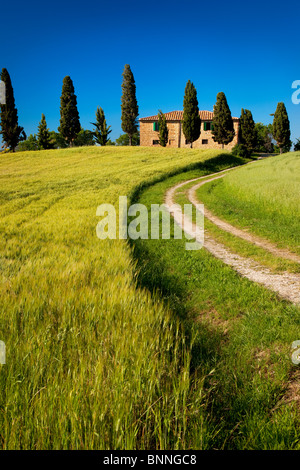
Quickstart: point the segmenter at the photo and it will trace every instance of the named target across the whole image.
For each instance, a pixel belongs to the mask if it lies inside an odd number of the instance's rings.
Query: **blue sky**
[[[47,3],[31,1],[12,1],[0,6],[0,42],[1,46],[0,69],[7,68],[12,80],[20,123],[28,135],[36,132],[43,112],[50,130],[56,130],[59,125],[60,95],[64,76],[70,75],[74,84],[82,127],[91,129],[97,106],[101,106],[104,110],[108,124],[112,126],[112,140],[122,133],[120,108],[122,73],[125,64],[130,64],[136,83],[140,117],[156,114],[159,108],[164,112],[182,109],[185,84],[190,79],[196,87],[200,109],[212,110],[218,92],[224,91],[233,116],[240,116],[241,108],[251,109],[255,122],[270,123],[278,101],[285,102],[291,123],[292,139],[300,138],[300,106],[292,103],[292,81],[300,80],[299,57],[299,3],[257,0],[253,0],[248,4],[240,0],[204,2],[199,0],[123,1],[54,1]]]

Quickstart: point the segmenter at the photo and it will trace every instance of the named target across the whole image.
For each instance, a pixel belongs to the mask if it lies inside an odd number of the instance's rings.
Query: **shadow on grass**
[[[193,163],[187,166],[177,168],[169,172],[164,173],[152,179],[150,179],[141,183],[134,188],[129,195],[129,199],[131,204],[138,202],[139,197],[144,190],[151,186],[164,181],[167,179],[177,175],[186,173],[195,170],[203,171],[203,175],[221,171],[224,169],[245,164],[252,159],[247,160],[240,157],[237,157],[227,153],[224,153],[203,162],[199,162]]]

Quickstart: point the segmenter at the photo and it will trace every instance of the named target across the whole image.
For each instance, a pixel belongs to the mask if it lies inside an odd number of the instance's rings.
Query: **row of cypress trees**
[[[290,137],[291,134],[290,129],[290,124],[286,108],[283,102],[278,102],[274,116],[272,128],[272,135],[275,140],[276,141],[281,153],[289,150],[292,144]],[[242,107],[239,125],[239,140],[240,144],[244,145],[250,153],[257,147],[257,135],[253,118],[251,111],[243,108]]]
[[[198,105],[197,92],[193,83],[189,80],[186,85],[185,90],[183,104],[183,113],[182,130],[187,142],[190,146],[192,148],[193,143],[200,137],[201,131],[201,122]],[[231,113],[224,93],[220,92],[217,96],[216,104],[214,107],[214,115],[212,131],[214,141],[217,142],[223,146],[229,143],[233,140],[235,133]],[[161,110],[159,110],[158,118],[159,128],[159,138],[161,146],[166,146],[168,139],[168,133],[166,120]]]
[[[190,143],[191,148],[194,141],[196,141],[200,136],[201,120],[199,114],[197,95],[196,89],[193,83],[189,80],[186,85],[183,106],[183,119],[182,126],[183,132],[188,143]],[[220,91],[217,95],[216,103],[214,106],[214,112],[213,125],[211,131],[215,142],[222,144],[222,148],[233,140],[235,133],[230,109],[228,105],[226,97],[224,93]]]
[[[1,117],[1,131],[4,148],[12,150],[14,152],[19,142],[26,140],[26,135],[23,127],[18,126],[18,117],[11,80],[8,71],[4,68],[1,73],[1,80],[5,85],[5,103],[1,103],[0,119]],[[60,124],[58,128],[58,132],[63,138],[68,146],[73,146],[75,140],[81,130],[79,114],[77,107],[77,98],[75,94],[74,86],[70,76],[66,76],[63,80],[62,92],[60,100]],[[133,136],[137,133],[138,127],[138,106],[136,96],[136,90],[135,81],[130,67],[127,63],[124,68],[123,76],[121,105],[122,115],[122,130],[129,135],[129,145],[131,145]],[[96,122],[92,123],[95,129],[92,133],[97,144],[106,145],[108,137],[111,132],[111,126],[107,125],[103,109],[97,106],[96,115]],[[39,148],[46,149],[52,148],[53,143],[50,132],[47,126],[45,115],[43,113],[38,128],[38,142]]]
[[[197,92],[193,83],[189,80],[186,85],[185,90],[183,104],[183,113],[182,130],[187,142],[190,146],[192,148],[193,143],[200,137],[201,131],[201,122],[198,105]],[[218,142],[222,147],[233,140],[235,133],[230,110],[224,93],[220,92],[217,96],[217,101],[214,107],[214,117],[212,131],[214,141]],[[158,116],[159,141],[161,146],[166,146],[168,141],[168,130],[165,115],[159,109]]]
[[[186,84],[183,105],[183,133],[191,148],[193,143],[200,137],[201,130],[201,120],[199,114],[198,102],[196,89],[193,83],[189,80]],[[217,93],[216,103],[214,107],[214,115],[211,132],[213,136],[213,140],[223,147],[231,142],[235,135],[231,112],[224,92]],[[290,125],[286,109],[284,103],[279,102],[274,116],[273,127],[273,136],[277,143],[280,149],[280,154],[284,148],[290,148],[291,144],[290,137]],[[250,155],[256,146],[256,136],[255,123],[251,111],[242,108],[239,124],[239,144],[244,146]],[[160,145],[166,146],[168,141],[168,132],[166,120],[160,109],[158,115]]]
[[[6,69],[2,69],[1,78],[6,87],[6,103],[1,105],[1,115],[2,138],[6,147],[14,151],[19,142],[27,138],[23,128],[18,125],[18,119],[13,90],[10,77]],[[66,76],[63,80],[63,84],[60,105],[60,125],[58,130],[69,146],[72,146],[81,129],[74,86],[70,77]],[[121,106],[122,113],[121,120],[122,130],[129,136],[129,145],[132,145],[132,139],[138,129],[138,106],[136,96],[136,87],[134,77],[129,65],[125,64],[123,74]],[[190,80],[186,83],[183,105],[183,132],[187,141],[191,145],[199,138],[201,125],[196,88]],[[231,113],[225,94],[221,91],[218,95],[214,109],[214,115],[212,129],[213,140],[222,145],[222,148],[233,140],[235,133]],[[277,105],[273,123],[273,134],[282,154],[282,149],[290,147],[290,124],[285,106],[282,102]],[[256,137],[255,126],[251,111],[242,108],[239,126],[239,142],[251,152],[255,147],[255,141]],[[107,125],[102,107],[97,107],[96,116],[95,129],[93,133],[96,143],[106,145],[112,127]],[[51,148],[51,139],[44,114],[42,114],[42,118],[38,128],[38,140],[40,148]],[[166,146],[168,139],[168,129],[164,114],[159,110],[158,118],[159,126],[159,138],[161,146]]]

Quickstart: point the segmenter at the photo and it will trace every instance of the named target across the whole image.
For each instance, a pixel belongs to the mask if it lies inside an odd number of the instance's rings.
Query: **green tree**
[[[201,122],[198,105],[197,94],[196,89],[190,80],[186,83],[183,105],[183,116],[182,127],[184,135],[191,148],[194,141],[198,139],[200,135]]]
[[[213,140],[218,143],[222,144],[222,148],[233,140],[235,133],[230,108],[229,108],[225,94],[222,92],[217,93],[217,100],[214,106],[213,129],[212,128]]]
[[[81,128],[81,129],[73,143],[74,148],[75,147],[86,146],[91,146],[95,145],[94,140],[93,132],[92,131]],[[50,137],[52,145],[52,148],[58,149],[61,148],[63,149],[68,147],[68,143],[66,141],[62,136],[60,133],[54,131],[50,131]]]
[[[245,145],[251,155],[256,146],[256,138],[255,125],[251,111],[246,109],[241,108],[241,114],[239,124],[239,143]]]
[[[57,149],[60,148],[66,148],[68,147],[68,143],[66,141],[60,133],[53,131],[51,131],[49,132],[53,148]]]
[[[61,115],[60,121],[60,125],[58,129],[59,132],[70,146],[73,146],[74,141],[79,133],[81,129],[78,110],[77,109],[77,98],[75,94],[74,89],[73,83],[70,77],[66,76],[63,80],[62,92],[61,97],[60,115]]]
[[[95,145],[94,139],[94,135],[92,131],[81,128],[81,129],[76,138],[74,141],[74,145],[75,147],[86,146],[91,146]]]
[[[256,144],[255,151],[259,152],[272,153],[274,152],[274,146],[272,142],[273,136],[273,124],[265,125],[259,122],[255,124]]]
[[[53,146],[49,130],[47,127],[46,119],[44,114],[42,114],[40,124],[39,122],[37,138],[39,149],[51,149],[54,147]]]
[[[136,96],[136,87],[134,77],[129,65],[127,63],[124,68],[123,74],[122,91],[121,104],[122,116],[121,114],[122,130],[129,136],[129,145],[132,145],[132,141],[133,135],[137,133],[138,127],[137,117],[138,115],[138,106]]]
[[[1,80],[5,85],[5,104],[1,104],[1,110],[0,114],[1,122],[1,129],[2,139],[4,143],[3,148],[12,150],[14,152],[19,142],[26,140],[26,135],[23,127],[18,126],[18,114],[15,105],[14,93],[12,85],[10,76],[7,70],[3,67],[1,74]]]
[[[300,151],[300,139],[296,139],[297,141],[294,145],[294,151]]]
[[[91,123],[92,125],[96,127],[96,129],[93,133],[94,138],[96,142],[102,146],[106,145],[108,141],[108,135],[112,132],[111,127],[112,126],[107,126],[107,125],[104,112],[102,108],[101,107],[97,107],[96,114],[96,123]]]
[[[159,141],[161,146],[166,147],[166,146],[168,142],[168,136],[169,132],[168,131],[167,124],[165,116],[162,112],[163,111],[159,110],[158,115],[159,136]]]
[[[20,141],[16,149],[18,151],[35,151],[39,149],[38,140],[36,134],[30,134],[28,138],[26,140]]]
[[[291,148],[290,131],[290,124],[286,108],[283,102],[279,102],[276,109],[273,122],[273,136],[276,141],[281,154],[283,150],[287,151]]]
[[[231,151],[232,155],[238,156],[243,158],[247,158],[251,157],[251,153],[252,153],[244,144],[240,143],[234,146]]]
[[[117,146],[129,146],[130,144],[129,135],[127,134],[122,134],[116,139],[115,144]],[[139,132],[136,132],[132,137],[131,141],[131,145],[134,146],[138,146],[140,143],[140,137]]]

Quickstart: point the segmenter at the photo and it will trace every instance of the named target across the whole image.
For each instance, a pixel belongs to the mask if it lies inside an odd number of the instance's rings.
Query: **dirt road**
[[[281,297],[296,304],[300,304],[300,274],[295,274],[286,272],[278,274],[273,273],[266,267],[261,265],[249,258],[243,257],[233,252],[222,244],[216,241],[205,233],[204,240],[204,248],[214,256],[230,266],[243,276],[254,282],[261,284],[277,293]],[[165,195],[165,206],[175,218],[176,221],[187,234],[192,235],[196,233],[196,238],[200,243],[202,238],[199,229],[198,232],[194,224],[184,222],[183,214],[177,211],[175,214],[171,207],[175,203],[174,198],[177,190],[194,181],[198,181],[195,185],[188,190],[188,197],[191,203],[195,205],[201,202],[197,200],[196,191],[202,185],[225,176],[227,171],[231,171],[233,169],[228,169],[210,176],[212,177],[201,182],[206,176],[185,181],[169,189]],[[211,212],[205,209],[204,214],[209,220],[223,230],[265,249],[274,255],[300,263],[300,257],[286,249],[281,249],[269,241],[237,228],[213,215]]]

